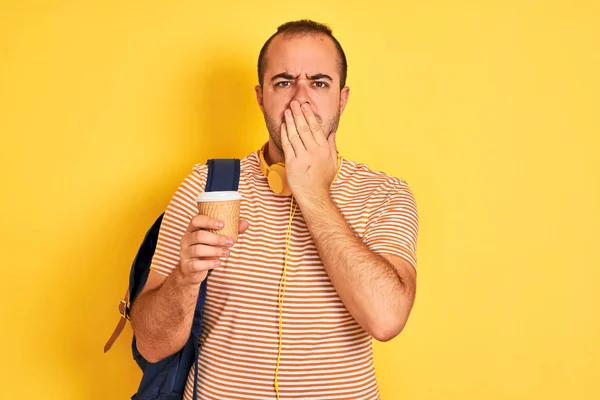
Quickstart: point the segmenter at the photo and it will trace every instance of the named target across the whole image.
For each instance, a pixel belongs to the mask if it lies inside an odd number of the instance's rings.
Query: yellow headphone
[[[268,143],[267,143],[259,150],[259,162],[262,173],[267,178],[269,186],[274,193],[284,196],[290,196],[292,193],[287,182],[285,167],[285,164],[281,162],[270,165],[267,163],[264,157],[264,151]]]
[[[289,246],[291,241],[291,227],[294,216],[297,209],[297,203],[294,208],[294,199],[292,195],[290,206],[290,215],[288,227],[286,235],[285,248],[284,264],[278,292],[279,319],[278,330],[278,348],[275,371],[274,382],[274,387],[276,394],[276,399],[280,400],[279,389],[279,383],[278,379],[280,362],[282,349],[283,331],[283,307],[287,280],[286,279],[289,250]],[[275,193],[284,196],[291,196],[292,192],[287,182],[285,167],[284,163],[276,163],[269,166],[264,157],[264,151],[268,143],[259,150],[259,162],[262,173],[267,178],[270,189]],[[338,152],[337,158],[338,168],[334,180],[336,179],[340,169],[341,157]]]
[[[267,163],[264,157],[264,151],[268,143],[268,142],[259,150],[259,162],[260,168],[263,174],[267,179],[269,186],[274,193],[284,196],[289,196],[293,194],[287,182],[287,178],[285,168],[285,164],[281,162],[270,165]],[[337,159],[338,169],[334,178],[334,180],[338,177],[341,161],[341,157],[338,152]]]

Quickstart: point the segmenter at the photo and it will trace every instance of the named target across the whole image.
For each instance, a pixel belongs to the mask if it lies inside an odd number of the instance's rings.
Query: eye
[[[317,81],[313,83],[315,84],[314,85],[319,88],[325,88],[329,87],[329,84],[326,82],[321,81]]]
[[[276,87],[287,87],[291,86],[292,83],[289,81],[280,81],[275,84]]]

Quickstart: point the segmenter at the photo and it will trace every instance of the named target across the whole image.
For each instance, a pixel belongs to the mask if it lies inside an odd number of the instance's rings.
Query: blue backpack
[[[206,295],[207,278],[201,284],[189,339],[180,351],[156,363],[151,363],[145,360],[137,350],[135,336],[132,341],[132,350],[133,356],[143,374],[137,393],[132,396],[131,400],[178,400],[182,399],[189,371],[194,365],[194,389],[197,385],[198,371],[199,338],[202,326],[202,313]],[[130,306],[143,288],[149,275],[151,262],[156,246],[161,223],[164,213],[162,213],[147,232],[133,262],[130,272],[128,289],[124,298],[119,304],[120,320],[112,335],[104,347],[105,353],[109,350],[122,331],[129,317]],[[205,191],[238,191],[240,172],[240,159],[212,159],[207,162],[208,168],[208,174]],[[197,399],[195,388],[193,394],[193,400]]]

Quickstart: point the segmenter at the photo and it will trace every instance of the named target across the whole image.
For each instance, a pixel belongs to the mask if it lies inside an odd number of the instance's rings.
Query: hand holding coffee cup
[[[207,192],[198,195],[198,215],[194,216],[190,222],[181,242],[180,261],[180,271],[187,282],[191,284],[199,284],[206,278],[208,271],[221,265],[221,258],[229,256],[229,250],[237,241],[238,233],[243,233],[249,226],[248,221],[239,221],[239,207],[241,200],[241,195],[237,192]]]

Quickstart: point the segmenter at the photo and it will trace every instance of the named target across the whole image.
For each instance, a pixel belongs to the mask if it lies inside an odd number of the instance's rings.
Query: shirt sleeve
[[[368,217],[363,237],[364,242],[370,250],[378,254],[389,254],[401,257],[416,268],[417,262],[418,215],[416,203],[412,192],[407,183],[394,177],[384,201],[377,205]]]
[[[193,170],[182,182],[171,199],[164,214],[159,233],[155,252],[151,264],[150,269],[162,275],[167,276],[175,269],[179,262],[180,258],[180,243],[182,238],[186,231],[190,221],[197,213],[197,206],[196,199],[199,193],[204,192],[207,175],[207,168],[203,165],[196,165]]]

